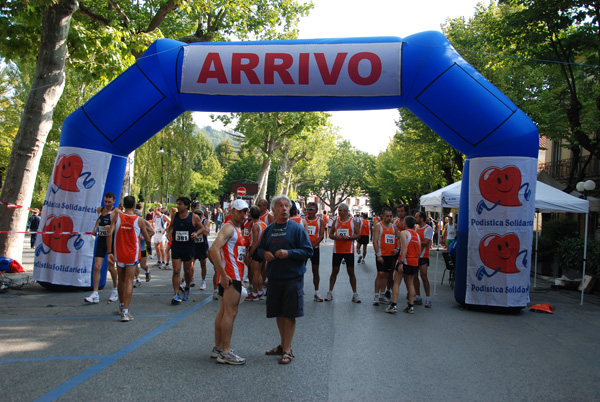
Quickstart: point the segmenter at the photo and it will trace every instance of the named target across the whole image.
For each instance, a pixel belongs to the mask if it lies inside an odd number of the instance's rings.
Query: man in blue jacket
[[[264,231],[257,249],[259,256],[267,262],[266,273],[268,279],[267,292],[267,318],[276,317],[281,343],[276,347],[266,352],[267,355],[281,355],[279,364],[290,364],[294,356],[291,346],[296,324],[296,317],[303,317],[304,274],[306,270],[305,263],[312,255],[313,249],[308,235],[303,226],[289,219],[291,200],[283,194],[272,199],[271,206],[275,219]]]

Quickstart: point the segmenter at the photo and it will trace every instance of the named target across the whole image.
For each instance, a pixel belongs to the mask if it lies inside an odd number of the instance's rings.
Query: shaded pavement
[[[597,297],[586,297],[585,305],[579,306],[579,293],[544,289],[531,293],[532,304],[549,303],[555,307],[555,315],[524,311],[515,315],[493,314],[464,310],[455,301],[448,283],[439,284],[444,266],[441,255],[438,262],[436,294],[432,294],[433,308],[416,307],[416,314],[385,314],[385,306],[372,306],[375,269],[373,251],[370,245],[366,264],[355,265],[362,304],[350,303],[352,294],[343,265],[337,282],[334,301],[321,303],[313,302],[312,274],[309,267],[305,280],[305,317],[299,319],[293,344],[296,357],[289,366],[278,365],[276,357],[264,355],[266,350],[279,344],[275,320],[265,318],[265,302],[244,302],[235,323],[232,344],[236,352],[248,360],[245,366],[219,365],[209,356],[213,343],[213,323],[220,302],[212,300],[211,285],[205,292],[193,287],[190,300],[180,305],[171,305],[171,271],[153,270],[153,280],[134,290],[131,311],[135,318],[131,323],[121,323],[117,314],[118,303],[106,304],[111,286],[100,291],[100,305],[86,305],[82,299],[90,292],[60,293],[46,290],[37,284],[29,284],[0,295],[0,365],[5,375],[0,379],[1,401],[69,401],[92,400],[196,401],[237,400],[359,401],[376,400],[409,401],[504,401],[508,400],[581,401],[600,400],[600,303]],[[331,267],[332,241],[321,246],[321,295],[326,293]],[[34,254],[28,249],[22,259],[30,270]],[[432,287],[436,275],[434,252],[429,274]],[[212,278],[212,267],[209,262],[208,279]]]

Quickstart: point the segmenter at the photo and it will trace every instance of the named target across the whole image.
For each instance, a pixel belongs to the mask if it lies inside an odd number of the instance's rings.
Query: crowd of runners
[[[207,259],[215,269],[212,279],[213,298],[221,303],[215,322],[215,344],[210,355],[220,363],[243,364],[246,360],[233,352],[229,343],[239,302],[266,300],[268,317],[276,317],[281,340],[279,346],[266,351],[266,355],[278,355],[280,364],[289,364],[293,358],[291,343],[295,329],[295,319],[303,315],[304,291],[304,274],[310,263],[315,302],[332,302],[336,296],[334,291],[341,266],[345,267],[352,292],[351,303],[362,303],[357,290],[355,263],[366,264],[368,245],[372,243],[377,272],[373,280],[373,306],[386,305],[385,313],[396,314],[398,310],[400,284],[404,281],[407,291],[405,313],[414,314],[416,305],[432,308],[428,276],[429,252],[432,244],[449,246],[456,238],[456,227],[449,216],[444,222],[434,220],[423,211],[411,211],[407,205],[399,205],[395,212],[385,207],[380,215],[370,218],[364,213],[353,216],[347,204],[340,203],[334,216],[320,210],[317,203],[309,202],[303,208],[285,196],[277,196],[270,202],[260,198],[252,208],[242,199],[234,200],[225,211],[217,207],[211,214],[205,207],[185,197],[177,198],[175,207],[169,210],[159,205],[142,217],[141,205],[131,196],[125,197],[121,206],[115,209],[115,194],[105,193],[103,206],[97,209],[98,216],[94,230],[97,236],[93,276],[93,293],[84,301],[96,305],[100,300],[98,290],[102,266],[106,258],[113,287],[108,303],[119,301],[120,321],[127,322],[134,318],[129,309],[133,288],[141,285],[140,268],[144,271],[146,283],[152,280],[151,268],[172,270],[173,295],[169,303],[177,305],[189,300],[191,287],[195,286],[195,260],[200,261],[200,290],[206,290]],[[320,245],[329,241],[333,242],[332,267],[325,296],[320,291]],[[211,230],[215,230],[216,237],[211,246],[208,240]],[[156,264],[148,265],[148,257],[156,258]]]

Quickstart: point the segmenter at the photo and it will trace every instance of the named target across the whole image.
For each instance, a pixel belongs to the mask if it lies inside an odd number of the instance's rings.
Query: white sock
[[[430,299],[430,297],[426,297],[426,301],[428,302],[432,301]]]
[[[375,293],[375,297],[379,297],[381,295],[379,293]]]
[[[127,315],[129,312],[129,310],[127,309],[123,309],[123,315]]]
[[[98,296],[99,295],[97,291],[93,291],[90,297]]]

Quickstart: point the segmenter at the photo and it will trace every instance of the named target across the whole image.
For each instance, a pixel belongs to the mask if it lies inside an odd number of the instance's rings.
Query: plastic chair
[[[453,261],[449,253],[447,252],[443,252],[442,254],[444,261],[445,265],[445,269],[442,277],[441,284],[443,284],[444,278],[446,271],[449,271],[449,284],[452,289],[454,288],[455,274],[455,266]]]

